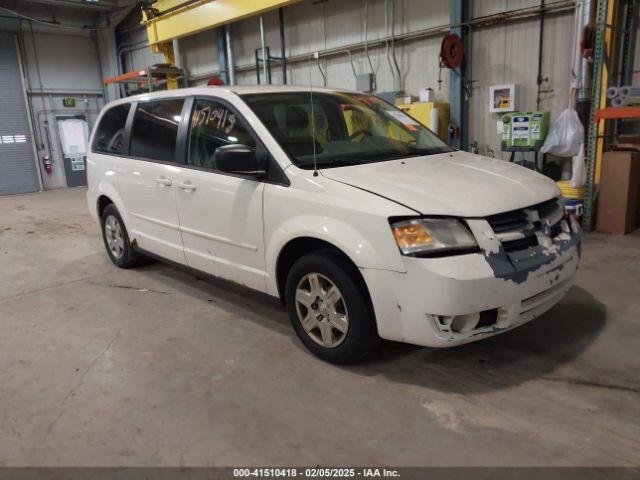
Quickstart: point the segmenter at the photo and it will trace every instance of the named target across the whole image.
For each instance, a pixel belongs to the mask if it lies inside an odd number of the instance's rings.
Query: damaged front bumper
[[[476,220],[468,222],[481,248],[480,253],[438,258],[422,258],[404,257],[406,272],[402,273],[381,270],[361,269],[370,292],[376,316],[379,335],[386,339],[433,347],[446,347],[467,343],[517,327],[539,316],[561,300],[570,288],[579,265],[581,236],[579,227],[567,228],[553,239],[540,238],[540,244],[534,248],[518,252],[505,253],[485,220]]]

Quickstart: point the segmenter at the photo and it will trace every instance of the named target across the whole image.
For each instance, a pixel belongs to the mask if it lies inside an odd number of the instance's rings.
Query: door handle
[[[167,186],[171,186],[172,184],[172,180],[166,177],[162,176],[156,178],[156,182],[161,185]]]
[[[185,182],[181,182],[177,183],[177,186],[181,189],[188,192],[192,192],[192,191],[196,190],[196,186],[191,183],[192,182],[186,181]]]

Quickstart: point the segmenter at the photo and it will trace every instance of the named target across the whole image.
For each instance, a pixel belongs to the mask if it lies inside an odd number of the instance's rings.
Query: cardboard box
[[[606,233],[625,234],[637,229],[640,216],[640,156],[638,152],[628,151],[613,151],[604,153],[602,166],[600,186],[598,197],[596,231]]]

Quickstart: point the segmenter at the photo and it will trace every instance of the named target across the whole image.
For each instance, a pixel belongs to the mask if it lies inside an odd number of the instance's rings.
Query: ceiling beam
[[[24,0],[26,4],[45,5],[71,9],[79,9],[97,11],[97,10],[104,11],[112,11],[123,7],[113,3],[103,0],[96,3],[90,2],[83,0]]]
[[[193,34],[266,12],[295,3],[300,0],[203,0],[186,2],[182,0],[161,0],[152,6],[158,10],[159,15],[152,18],[145,17],[144,22],[147,28],[149,43],[153,45],[168,42],[174,39]],[[169,8],[169,12],[164,14],[160,8]]]

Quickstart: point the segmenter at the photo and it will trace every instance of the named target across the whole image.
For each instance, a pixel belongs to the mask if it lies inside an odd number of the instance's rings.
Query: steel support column
[[[163,53],[165,59],[165,63],[175,67],[176,65],[176,59],[173,45],[173,41],[170,43],[164,43],[157,46],[162,54]],[[167,89],[175,89],[179,88],[178,81],[175,75],[167,75]],[[149,72],[149,79],[151,79],[151,75]],[[151,92],[151,82],[149,86]]]
[[[633,73],[638,25],[638,8],[640,3],[636,0],[628,0],[625,6],[625,24],[622,43],[621,78],[619,85],[631,85],[633,80]]]
[[[471,9],[469,0],[450,0],[450,16],[451,32],[461,36],[464,48],[464,60],[461,66],[455,71],[450,72],[449,96],[450,100],[450,131],[455,132],[451,137],[451,144],[455,147],[464,150],[468,150],[469,127],[469,102],[467,90],[468,80],[468,72],[471,60],[469,46],[469,29],[466,24],[470,21]]]
[[[601,100],[603,100],[602,83],[603,71],[605,64],[606,45],[605,40],[608,11],[608,0],[597,0],[595,47],[594,52],[592,98],[587,150],[587,182],[583,210],[583,228],[588,232],[593,231],[594,223],[595,197],[596,193],[598,152],[597,152],[600,122],[596,120],[596,112],[601,106]]]

